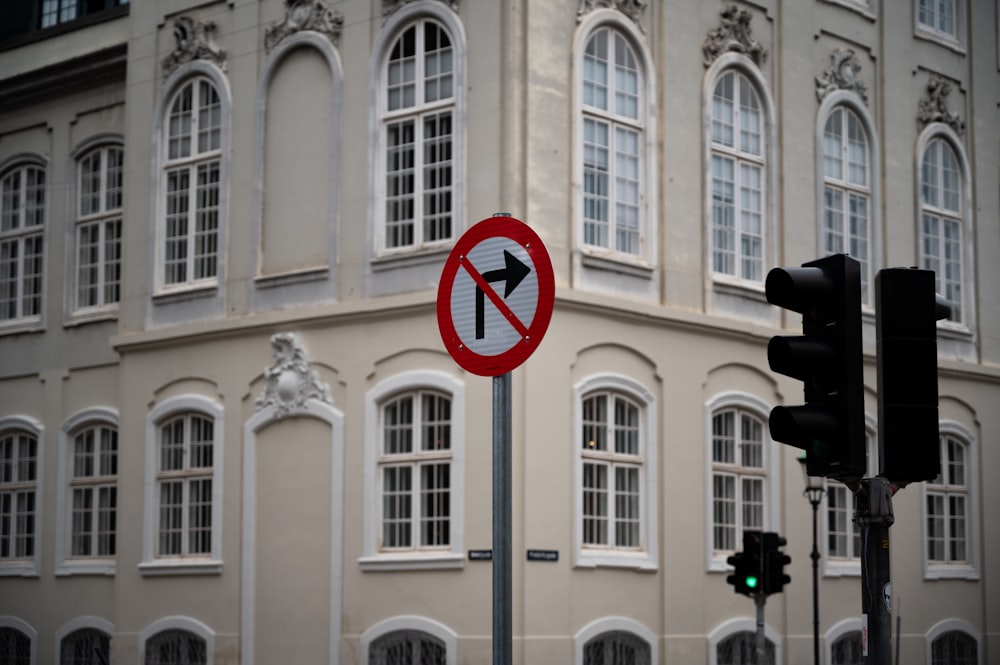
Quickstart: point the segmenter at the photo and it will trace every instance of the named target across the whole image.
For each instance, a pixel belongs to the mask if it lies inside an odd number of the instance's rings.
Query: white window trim
[[[951,147],[957,159],[962,181],[961,201],[962,241],[962,284],[963,298],[962,307],[964,314],[962,322],[938,321],[939,335],[972,341],[977,326],[974,258],[975,254],[971,169],[961,139],[946,123],[930,123],[918,136],[915,157],[915,214],[918,265],[922,266],[924,262],[922,216],[922,168],[924,155],[930,142],[935,139],[942,139]]]
[[[113,623],[102,618],[88,615],[83,615],[72,619],[65,623],[56,631],[55,638],[55,662],[62,663],[62,642],[64,638],[76,631],[82,629],[94,629],[102,632],[113,638],[115,630]]]
[[[18,415],[0,419],[0,433],[15,430],[26,431],[37,438],[35,497],[35,518],[33,543],[34,554],[32,559],[24,559],[0,561],[0,577],[13,576],[38,577],[41,569],[41,556],[43,548],[44,520],[43,500],[45,496],[44,481],[45,477],[44,444],[44,427],[41,422],[31,417]]]
[[[881,266],[880,259],[882,255],[882,202],[880,182],[881,164],[880,143],[877,139],[876,128],[867,106],[854,91],[838,90],[827,95],[822,102],[816,116],[816,165],[817,171],[816,188],[816,248],[823,248],[824,190],[827,182],[823,168],[823,140],[826,124],[833,111],[840,106],[854,113],[861,123],[866,135],[869,161],[867,166],[869,206],[868,269],[867,282],[869,291],[868,298],[862,297],[863,309],[874,312],[875,301],[874,292],[874,278]],[[833,183],[844,192],[857,191],[838,182]]]
[[[44,330],[47,304],[46,300],[49,268],[47,256],[51,239],[49,229],[52,205],[51,170],[48,161],[35,153],[22,153],[0,162],[0,174],[5,175],[10,170],[31,166],[39,168],[45,173],[45,199],[42,225],[36,230],[42,237],[42,278],[40,312],[35,315],[18,317],[14,319],[0,320],[0,335],[8,333],[21,332],[25,330]],[[24,276],[20,274],[18,283],[23,285]],[[31,235],[31,233],[24,233],[20,235]],[[19,270],[24,266],[19,265]]]
[[[608,268],[651,278],[657,262],[658,232],[656,157],[656,121],[657,117],[655,76],[651,76],[653,59],[644,36],[637,30],[636,25],[619,12],[611,9],[597,9],[587,14],[577,27],[574,37],[573,80],[573,177],[571,206],[577,238],[575,246],[583,265],[598,268]],[[637,255],[626,254],[614,249],[613,232],[609,240],[609,248],[604,248],[584,243],[583,187],[584,174],[583,161],[583,121],[585,116],[582,98],[583,80],[583,62],[586,46],[593,33],[600,28],[608,28],[623,35],[637,58],[641,77],[639,96],[639,118],[634,121],[636,127],[640,128],[643,140],[639,147],[640,166],[639,237],[640,250]],[[611,114],[604,112],[594,115],[608,120],[614,126]]]
[[[925,579],[951,579],[980,580],[980,572],[979,549],[980,545],[979,520],[979,497],[978,474],[980,469],[978,443],[971,430],[957,422],[943,419],[939,424],[940,436],[951,436],[959,440],[965,445],[967,456],[965,464],[968,512],[966,516],[967,536],[966,540],[967,564],[955,564],[932,562],[928,559],[927,544],[927,483],[920,483],[921,550]],[[947,460],[942,459],[942,471]]]
[[[873,22],[877,20],[876,8],[875,6],[876,0],[822,0],[827,3],[840,6],[844,8],[855,12]]]
[[[150,197],[150,217],[154,225],[154,241],[150,247],[149,282],[153,287],[153,299],[174,295],[198,296],[207,292],[220,298],[219,285],[224,284],[226,274],[229,185],[229,165],[232,95],[227,78],[217,67],[203,60],[195,60],[177,68],[163,84],[155,112],[153,126],[152,190],[156,194]],[[209,78],[220,99],[219,190],[216,275],[211,278],[177,284],[166,284],[164,280],[166,207],[165,165],[167,161],[164,128],[170,113],[169,106],[179,89],[199,77]]]
[[[466,428],[465,384],[450,374],[434,370],[414,370],[391,376],[379,382],[365,395],[364,478],[364,522],[362,555],[358,560],[361,569],[366,571],[459,568],[464,567],[464,485]],[[431,551],[380,552],[378,548],[378,535],[380,524],[379,507],[380,503],[378,471],[379,447],[381,440],[379,429],[379,413],[383,400],[396,393],[422,388],[437,390],[447,394],[451,400],[451,478],[450,501],[451,510],[450,545],[447,550]]]
[[[412,615],[401,615],[385,619],[367,628],[361,635],[361,663],[370,663],[370,648],[372,643],[384,635],[401,630],[417,630],[428,634],[444,642],[446,651],[446,665],[457,665],[457,647],[458,637],[456,633],[447,626],[437,621],[424,617]]]
[[[584,661],[584,647],[592,639],[608,632],[619,631],[629,633],[644,640],[650,648],[650,665],[658,665],[659,661],[658,647],[659,639],[655,633],[643,624],[631,618],[620,616],[608,616],[593,621],[581,628],[574,636],[574,664],[582,665]]]
[[[659,565],[658,552],[658,457],[659,437],[656,399],[653,393],[636,380],[624,375],[612,373],[602,373],[586,377],[573,386],[572,436],[570,437],[573,475],[573,566],[582,568],[607,567],[631,568],[642,571],[656,571]],[[593,550],[583,547],[583,458],[579,447],[583,421],[582,404],[584,396],[596,390],[609,390],[625,394],[637,403],[641,410],[640,456],[643,460],[640,472],[640,484],[643,494],[640,509],[640,539],[643,549],[636,551]]]
[[[257,433],[287,415],[281,412],[278,404],[270,404],[255,413],[243,426],[243,476],[241,614],[240,648],[242,665],[255,665],[256,592],[257,456]],[[309,398],[296,416],[305,418],[314,417],[327,423],[331,429],[331,457],[330,480],[331,503],[330,540],[330,601],[329,652],[331,665],[339,664],[339,646],[341,637],[343,533],[344,499],[343,493],[344,477],[344,416],[337,408],[317,398]]]
[[[980,665],[983,663],[983,651],[982,632],[972,624],[965,620],[957,618],[948,618],[935,623],[927,632],[925,636],[925,663],[932,663],[932,647],[935,640],[945,633],[952,631],[960,631],[967,634],[976,641],[977,649],[977,660]]]
[[[713,417],[720,409],[737,408],[751,413],[764,423],[763,442],[765,491],[764,530],[775,530],[780,521],[781,508],[780,503],[780,462],[781,452],[777,443],[771,440],[767,426],[771,406],[751,394],[736,391],[720,393],[714,396],[705,404],[704,436],[705,466],[705,483],[706,529],[705,534],[706,568],[708,572],[729,572],[733,569],[726,561],[730,553],[726,551],[716,553],[714,549],[713,536],[713,520],[711,507],[713,500],[713,464],[712,455]]]
[[[756,633],[757,629],[756,619],[744,618],[734,618],[720,624],[707,635],[708,646],[708,665],[718,665],[717,648],[720,643],[734,634],[742,632]],[[769,624],[765,622],[764,627],[765,638],[773,644],[775,657],[774,663],[783,663],[783,646],[781,634]]]
[[[921,23],[919,13],[919,0],[913,0],[912,10],[913,14],[914,33],[915,37],[936,43],[960,54],[966,54],[967,33],[966,28],[968,7],[966,0],[955,0],[955,19],[956,31],[954,35],[942,32],[933,27]]]
[[[215,652],[215,632],[205,624],[190,617],[173,615],[158,619],[146,626],[138,635],[139,650],[138,659],[139,665],[144,665],[146,646],[149,639],[166,630],[182,630],[192,633],[206,642],[206,665],[213,665]]]
[[[853,494],[849,488],[838,481],[831,479],[824,479],[824,493],[818,511],[818,519],[821,525],[818,531],[820,540],[818,546],[823,562],[823,577],[861,576],[861,559],[853,557],[839,558],[831,558],[829,553],[828,538],[829,533],[828,504],[827,497],[831,485],[844,488],[853,506]],[[878,430],[876,418],[866,414],[865,418],[868,441],[867,458],[867,477],[873,477],[877,475],[878,466]],[[851,528],[860,531],[860,526],[852,524]],[[854,514],[849,507],[849,519]],[[848,548],[852,547],[849,541]]]
[[[704,251],[706,302],[711,303],[714,288],[723,287],[736,288],[750,295],[763,296],[765,271],[760,282],[748,281],[736,275],[728,275],[714,272],[714,261],[712,178],[712,106],[714,91],[719,79],[731,69],[747,77],[752,84],[762,106],[763,121],[762,140],[766,142],[762,156],[764,174],[762,195],[764,208],[762,219],[762,262],[764,267],[775,265],[778,254],[778,221],[780,217],[780,199],[777,195],[777,174],[778,166],[776,113],[775,106],[768,84],[761,71],[746,55],[730,52],[718,57],[708,69],[703,79],[702,113],[704,154],[703,169],[703,181],[704,199],[703,203]]]
[[[37,663],[37,651],[38,633],[32,626],[23,620],[13,616],[7,615],[0,615],[0,628],[13,628],[23,633],[28,636],[30,643],[29,664],[34,665]]]
[[[849,618],[840,621],[829,628],[823,636],[823,643],[825,656],[822,662],[829,663],[833,662],[833,643],[846,634],[856,631],[861,633],[862,629],[862,622],[860,618]]]
[[[198,395],[184,395],[171,398],[158,405],[147,415],[145,438],[145,490],[142,561],[139,565],[140,572],[144,575],[199,574],[219,574],[222,569],[222,510],[225,437],[224,426],[224,411],[222,405],[211,399]],[[159,518],[159,498],[157,477],[157,468],[159,457],[159,425],[167,417],[191,412],[196,412],[213,420],[212,513],[211,554],[206,557],[160,557],[156,555]]]
[[[89,574],[98,575],[115,575],[117,556],[107,558],[95,557],[91,559],[71,559],[68,554],[71,550],[72,524],[71,494],[69,490],[73,460],[73,436],[78,428],[87,425],[107,425],[118,430],[119,420],[117,411],[107,407],[96,407],[82,410],[72,415],[63,425],[59,434],[57,501],[55,549],[55,575]],[[116,541],[120,541],[118,526],[121,520],[116,520]]]
[[[71,325],[98,320],[113,319],[117,317],[120,301],[91,307],[77,307],[76,302],[79,275],[78,234],[79,226],[96,221],[105,221],[109,215],[105,212],[95,213],[96,219],[81,221],[79,214],[79,183],[81,175],[79,160],[94,150],[112,147],[121,148],[124,156],[124,140],[120,134],[98,134],[84,141],[71,153],[67,171],[73,175],[68,181],[68,208],[65,240],[67,273],[64,282],[64,294],[65,324]],[[125,218],[125,200],[119,212],[124,234]],[[122,264],[124,261],[124,238],[122,238]],[[122,265],[121,281],[125,281],[124,266]]]
[[[466,213],[465,186],[466,80],[467,38],[462,24],[457,15],[444,4],[436,0],[416,0],[397,9],[388,19],[376,38],[369,64],[369,120],[370,169],[368,205],[370,261],[377,262],[411,258],[415,255],[446,253],[460,236],[465,226]],[[431,19],[442,24],[451,39],[453,52],[452,153],[452,235],[451,239],[398,248],[386,248],[385,189],[385,161],[386,137],[383,128],[386,116],[383,112],[385,97],[384,65],[396,40],[411,23],[420,19]]]

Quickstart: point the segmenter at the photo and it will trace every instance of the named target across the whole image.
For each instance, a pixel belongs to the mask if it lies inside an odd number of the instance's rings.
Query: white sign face
[[[455,330],[462,344],[477,355],[484,356],[496,356],[504,353],[525,340],[535,315],[539,299],[538,274],[528,253],[521,245],[507,237],[497,236],[483,239],[461,258],[450,297],[451,312]]]

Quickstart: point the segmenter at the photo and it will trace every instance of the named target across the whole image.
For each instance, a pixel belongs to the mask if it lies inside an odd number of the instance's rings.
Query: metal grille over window
[[[729,637],[717,644],[716,661],[717,665],[742,665],[750,663],[757,663],[756,656],[756,634],[749,631],[742,631]],[[765,643],[765,652],[764,665],[775,665],[775,651],[773,642],[766,638]]]
[[[446,648],[444,643],[431,635],[417,630],[399,630],[385,635],[374,641],[369,648],[369,665],[446,665]]]
[[[841,636],[834,641],[831,646],[831,665],[863,665],[862,646],[862,638],[861,631],[852,631]]]
[[[29,636],[14,628],[8,627],[4,627],[0,629],[0,662],[9,663],[12,665],[31,665],[31,641]]]
[[[60,665],[107,665],[110,661],[110,636],[101,630],[90,628],[75,630],[63,638],[60,647]]]
[[[977,643],[973,637],[963,631],[953,630],[944,633],[935,639],[931,646],[931,665],[978,665]]]
[[[207,661],[206,654],[207,650],[205,640],[187,631],[178,629],[162,631],[145,642],[145,665],[206,665]]]
[[[651,661],[651,652],[650,645],[644,640],[631,633],[624,631],[612,631],[600,635],[592,639],[585,644],[583,650],[583,665],[649,665]]]

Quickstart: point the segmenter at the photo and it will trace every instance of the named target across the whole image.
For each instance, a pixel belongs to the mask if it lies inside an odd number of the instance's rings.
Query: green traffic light
[[[746,576],[745,583],[747,587],[752,589],[757,587],[758,583],[758,578],[755,576]]]

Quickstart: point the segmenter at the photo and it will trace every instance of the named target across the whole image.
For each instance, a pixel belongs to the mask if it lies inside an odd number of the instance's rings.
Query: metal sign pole
[[[891,665],[891,605],[890,582],[889,529],[894,520],[891,499],[892,491],[887,480],[882,477],[862,479],[856,512],[856,521],[861,526],[862,542],[862,609],[863,627],[866,631],[863,647],[864,665]]]
[[[512,569],[511,552],[512,512],[511,453],[512,427],[511,423],[512,403],[511,372],[493,377],[493,445],[492,453],[493,473],[493,545],[492,564],[493,598],[493,665],[512,665]]]

